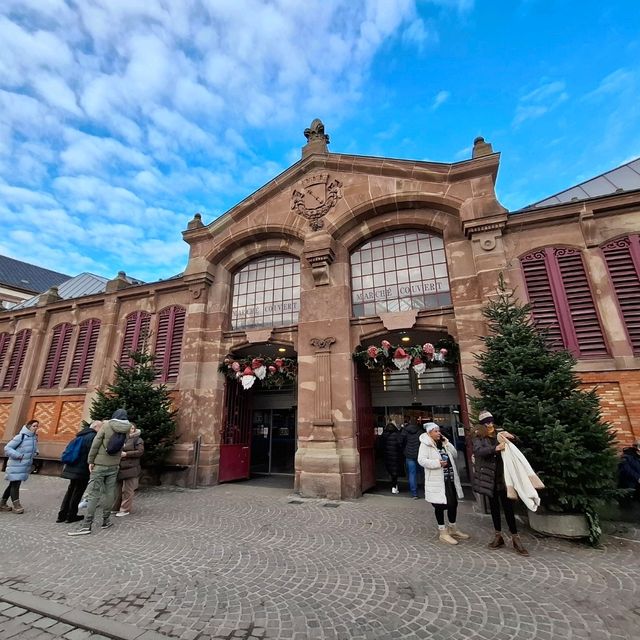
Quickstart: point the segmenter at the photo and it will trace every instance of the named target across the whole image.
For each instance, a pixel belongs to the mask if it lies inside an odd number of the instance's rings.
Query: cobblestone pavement
[[[526,532],[522,536],[532,555],[524,559],[508,548],[490,552],[485,546],[491,535],[490,518],[473,513],[469,502],[463,503],[459,524],[473,538],[452,548],[437,542],[432,508],[424,502],[379,495],[333,506],[325,501],[297,499],[285,490],[237,484],[195,490],[147,489],[136,495],[136,514],[115,520],[113,528],[75,539],[65,535],[71,526],[53,522],[66,482],[57,478],[33,476],[23,488],[24,515],[0,513],[0,584],[82,610],[184,640],[241,639],[443,639],[550,640],[567,639],[620,640],[640,637],[639,543],[610,537],[603,551],[561,540],[540,539]]]

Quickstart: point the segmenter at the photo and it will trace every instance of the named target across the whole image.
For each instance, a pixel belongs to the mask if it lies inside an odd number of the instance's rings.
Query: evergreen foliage
[[[483,314],[489,324],[490,334],[482,339],[486,348],[484,352],[475,356],[481,376],[471,379],[480,395],[471,400],[473,411],[490,410],[498,424],[516,435],[521,441],[519,446],[547,488],[541,492],[542,505],[551,511],[582,513],[586,515],[590,530],[590,543],[597,544],[601,531],[596,509],[599,504],[617,495],[615,479],[617,458],[613,435],[601,415],[598,397],[594,389],[582,391],[579,378],[574,371],[575,359],[567,350],[551,350],[544,334],[535,327],[531,318],[530,306],[517,304],[506,289],[504,278],[500,275],[497,299],[486,304]]]
[[[177,439],[175,417],[176,411],[172,409],[171,402],[166,386],[154,384],[155,371],[153,365],[154,357],[143,350],[129,353],[133,362],[131,366],[121,366],[115,363],[115,381],[104,390],[98,390],[90,411],[91,420],[109,418],[117,408],[126,408],[129,418],[140,430],[145,446],[142,464],[147,467],[158,467],[164,463]]]

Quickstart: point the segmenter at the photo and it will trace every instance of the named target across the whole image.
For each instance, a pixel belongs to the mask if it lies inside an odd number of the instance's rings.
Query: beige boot
[[[458,543],[456,539],[451,536],[446,528],[438,529],[439,534],[439,540],[448,544],[453,545],[457,545]]]
[[[12,511],[17,514],[22,514],[24,513],[24,509],[21,505],[20,501],[18,500],[14,500],[16,501],[12,501]]]
[[[8,512],[12,511],[12,508],[7,504],[7,500],[3,499],[0,502],[0,512]]]
[[[448,531],[449,535],[454,538],[458,540],[468,540],[471,536],[462,532],[457,529],[456,524],[449,524]]]

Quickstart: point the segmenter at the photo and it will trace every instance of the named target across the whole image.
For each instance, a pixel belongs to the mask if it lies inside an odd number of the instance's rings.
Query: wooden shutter
[[[640,354],[640,235],[633,235],[607,243],[602,248],[611,280],[618,299],[618,303],[634,354]]]
[[[67,356],[72,330],[72,325],[68,323],[64,323],[54,327],[52,338],[40,386],[44,388],[50,388],[59,385]]]
[[[184,308],[177,306],[173,306],[162,310],[159,315],[154,364],[156,372],[156,380],[163,382],[176,382],[178,374],[181,356],[182,339],[183,337],[186,313]]]
[[[24,329],[16,334],[15,340],[8,367],[2,385],[2,390],[14,390],[17,386],[28,348],[31,335],[31,329]]]
[[[150,314],[146,312],[137,311],[128,315],[126,319],[125,334],[123,340],[119,363],[122,366],[131,366],[132,362],[129,356],[130,352],[134,352],[140,349],[144,341],[148,337],[150,322]]]
[[[6,332],[2,332],[4,333],[0,333],[0,371],[1,371],[4,363],[10,340],[10,334]]]
[[[89,380],[94,359],[101,323],[99,319],[92,318],[82,322],[79,327],[79,334],[74,353],[67,385],[69,387],[76,387],[85,386]]]

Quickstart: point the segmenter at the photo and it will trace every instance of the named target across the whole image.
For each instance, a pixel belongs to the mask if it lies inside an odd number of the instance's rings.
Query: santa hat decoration
[[[393,361],[396,367],[401,370],[407,369],[411,364],[411,358],[400,346],[395,351],[393,357]]]
[[[415,357],[413,360],[413,367],[415,372],[419,375],[423,374],[426,369],[426,365],[422,360],[420,357]]]
[[[269,374],[272,374],[276,373],[277,369],[275,366],[271,365],[269,365],[268,370]]]
[[[430,343],[425,343],[423,346],[423,351],[425,354],[428,360],[433,360],[434,356],[435,350],[434,346]]]
[[[244,370],[242,374],[241,381],[243,388],[246,390],[252,387],[256,379],[255,375],[251,368],[248,365]]]
[[[254,358],[251,364],[251,368],[253,369],[253,373],[261,380],[265,379],[266,373],[266,368],[262,359]]]
[[[284,365],[284,360],[280,358],[278,358],[274,360],[274,363],[277,368],[281,371]]]

